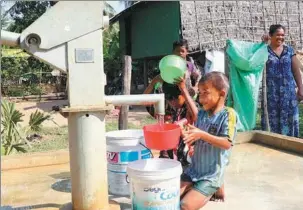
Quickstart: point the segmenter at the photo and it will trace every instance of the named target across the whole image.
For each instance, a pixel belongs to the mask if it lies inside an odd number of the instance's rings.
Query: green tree
[[[107,75],[107,77],[110,81],[111,78],[115,78],[117,74],[117,72],[121,71],[121,53],[119,43],[119,27],[118,23],[114,23],[116,24],[111,25],[108,29],[103,32],[103,45],[104,65],[104,70]]]
[[[32,91],[36,92],[37,88],[41,92],[37,85],[33,85],[36,87],[14,87],[9,84],[13,83],[17,83],[21,76],[24,76],[24,74],[31,73],[36,77],[40,78],[40,72],[49,72],[49,74],[44,74],[41,80],[42,83],[50,80],[52,76],[51,74],[52,68],[48,65],[38,60],[32,56],[29,57],[2,57],[1,61],[2,63],[2,81],[1,85],[2,89],[2,93],[10,94],[8,95],[13,96],[18,96],[30,94],[36,94]],[[4,13],[10,15],[13,21],[8,27],[7,30],[18,33],[20,33],[40,17],[49,8],[57,3],[57,1],[18,1],[7,11]],[[3,85],[5,85],[9,88],[5,89]]]

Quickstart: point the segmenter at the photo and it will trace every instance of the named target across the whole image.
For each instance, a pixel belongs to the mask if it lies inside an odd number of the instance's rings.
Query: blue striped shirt
[[[192,164],[186,169],[184,173],[190,176],[193,182],[204,180],[210,181],[214,187],[220,187],[223,182],[224,173],[226,165],[228,165],[229,159],[231,152],[232,147],[228,150],[221,149],[212,145],[201,139],[201,140],[196,141],[194,148],[194,154],[192,158]],[[225,108],[215,114],[216,115],[209,116],[207,112],[201,109],[198,114],[198,118],[195,126],[204,131],[216,136],[226,137],[233,145],[234,143],[235,137],[237,130],[236,131],[237,116],[235,111],[231,108]]]

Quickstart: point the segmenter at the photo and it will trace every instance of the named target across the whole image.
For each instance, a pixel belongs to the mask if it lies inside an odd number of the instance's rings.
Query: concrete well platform
[[[303,181],[302,183],[303,171],[303,140],[276,135],[263,132],[255,132],[251,133],[243,133],[238,136],[238,144],[234,146],[231,162],[227,170],[225,179],[226,199],[224,203],[211,202],[206,205],[205,210],[271,210],[297,210],[302,209]],[[12,209],[16,210],[31,209],[60,209],[61,206],[71,201],[71,188],[69,177],[68,151],[59,151],[59,152],[29,155],[20,157],[8,157],[2,158],[1,191],[1,201],[2,209]],[[124,197],[110,196],[110,198],[120,203],[122,210],[131,208],[129,198]],[[48,157],[52,157],[55,161],[51,161]]]

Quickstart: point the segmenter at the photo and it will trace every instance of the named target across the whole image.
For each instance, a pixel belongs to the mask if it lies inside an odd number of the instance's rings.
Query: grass
[[[41,142],[32,144],[32,148],[28,148],[27,151],[28,153],[37,152],[42,152],[55,150],[66,149],[68,148],[68,130],[67,126],[63,126],[65,127],[44,127],[42,132],[39,134],[43,136]],[[145,125],[151,124],[155,123],[155,120],[151,117],[147,117],[140,121],[140,125],[136,125],[130,122],[128,128],[131,129],[140,129]],[[106,125],[106,131],[109,131],[118,130],[118,122],[114,121],[116,122],[107,122]]]
[[[64,149],[68,148],[68,131],[67,126],[63,126],[65,127],[44,127],[41,133],[40,134],[43,138],[41,139],[39,143],[36,143],[32,144],[32,147],[27,149],[28,154],[29,153],[36,152],[42,152],[47,151]]]

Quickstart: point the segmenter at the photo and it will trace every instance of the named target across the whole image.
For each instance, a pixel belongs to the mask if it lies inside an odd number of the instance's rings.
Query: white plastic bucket
[[[180,210],[180,176],[182,172],[182,167],[179,161],[168,159],[150,159],[146,160],[140,160],[133,162],[128,165],[127,172],[130,182],[130,188],[132,204],[132,210],[141,210],[145,209],[160,210],[164,209],[167,210]]]
[[[107,152],[107,160],[108,182],[109,192],[114,195],[128,196],[130,194],[129,189],[129,184],[126,179],[126,172],[128,163],[134,161],[142,159],[147,159],[151,158],[150,150],[145,147],[144,136],[142,130],[120,130],[116,131],[106,132]]]

